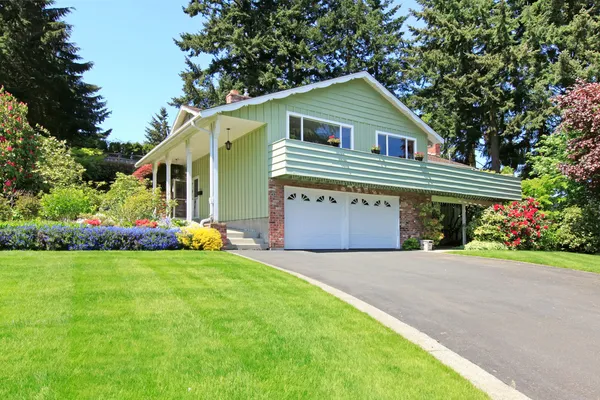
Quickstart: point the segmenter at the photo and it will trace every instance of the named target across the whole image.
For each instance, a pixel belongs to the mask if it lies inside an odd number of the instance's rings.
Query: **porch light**
[[[229,139],[230,137],[230,128],[227,128],[227,141],[225,142],[226,150],[231,150],[232,144]]]

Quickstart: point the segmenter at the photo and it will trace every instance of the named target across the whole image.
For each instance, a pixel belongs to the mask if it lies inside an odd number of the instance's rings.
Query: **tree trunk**
[[[501,165],[500,158],[500,151],[499,138],[497,133],[495,129],[492,129],[489,133],[488,138],[489,136],[489,154],[491,158],[491,169],[496,172],[500,172]]]

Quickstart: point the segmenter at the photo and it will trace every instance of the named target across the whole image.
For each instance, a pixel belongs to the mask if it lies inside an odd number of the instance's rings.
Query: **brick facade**
[[[374,189],[359,187],[350,187],[342,185],[315,183],[296,181],[292,180],[270,179],[269,184],[269,247],[272,249],[280,249],[284,247],[284,206],[285,202],[284,195],[284,186],[289,186],[302,187],[314,189],[330,190],[351,193],[357,193],[378,195],[397,196],[400,200],[400,240],[402,244],[405,239],[412,237],[420,237],[423,229],[422,223],[420,221],[418,207],[421,204],[431,201],[431,196],[423,194],[416,193]]]
[[[227,232],[227,225],[224,223],[218,223],[212,222],[214,223],[210,223],[209,227],[217,230],[221,234],[221,238],[223,243],[223,247],[226,247],[228,243]]]

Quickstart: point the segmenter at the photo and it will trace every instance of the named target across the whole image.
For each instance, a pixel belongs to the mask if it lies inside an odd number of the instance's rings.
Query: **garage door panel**
[[[398,220],[399,210],[398,199],[386,196],[356,196],[350,201],[349,216],[349,247],[370,249],[375,248],[396,248],[398,244],[398,234],[399,224]]]

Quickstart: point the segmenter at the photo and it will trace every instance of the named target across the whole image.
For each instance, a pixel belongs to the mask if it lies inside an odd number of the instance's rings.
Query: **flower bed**
[[[180,249],[181,245],[176,235],[177,229],[152,228],[140,227],[131,228],[82,226],[78,227],[68,226],[40,226],[31,225],[27,226],[8,226],[0,229],[0,250],[171,250]]]

